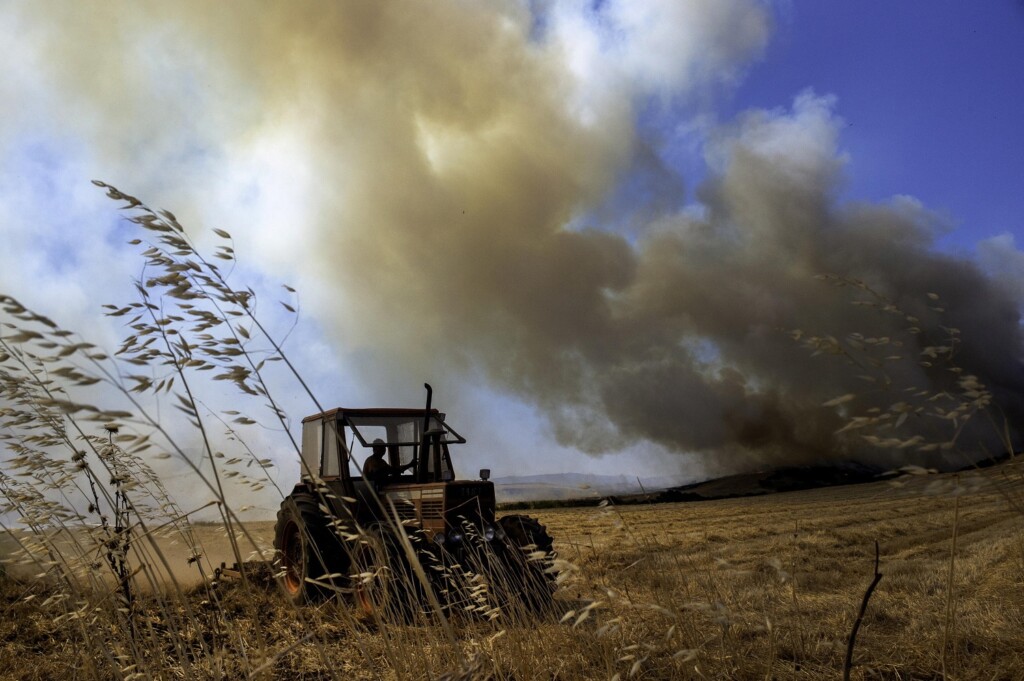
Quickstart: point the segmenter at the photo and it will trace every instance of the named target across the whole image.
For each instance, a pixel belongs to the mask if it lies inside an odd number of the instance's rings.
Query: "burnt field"
[[[1024,519],[1020,464],[1011,463],[976,473],[911,476],[888,482],[696,503],[549,509],[534,512],[554,537],[560,581],[553,614],[534,615],[510,609],[483,617],[471,612],[426,613],[414,622],[384,622],[360,615],[346,598],[314,606],[293,607],[269,584],[225,580],[211,590],[169,538],[159,540],[180,584],[137,595],[128,625],[114,585],[73,593],[17,564],[19,549],[10,533],[3,540],[9,575],[3,580],[0,625],[0,673],[4,678],[39,679],[77,674],[77,678],[429,678],[560,679],[769,678],[834,679],[843,676],[850,633],[875,569],[875,541],[879,547],[879,581],[863,613],[850,666],[851,679],[1024,679]],[[229,561],[232,553],[223,527],[201,524],[194,528],[208,564]],[[270,544],[274,523],[260,522],[245,527],[258,546]]]

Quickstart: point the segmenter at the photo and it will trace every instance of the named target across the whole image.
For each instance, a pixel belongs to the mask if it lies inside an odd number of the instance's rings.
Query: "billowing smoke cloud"
[[[802,93],[789,111],[751,112],[728,127],[708,126],[705,150],[709,172],[692,205],[679,209],[679,182],[663,167],[640,121],[643,113],[711,100],[763,49],[771,25],[764,6],[751,0],[559,3],[532,10],[519,3],[278,3],[244,16],[233,5],[198,3],[99,11],[41,22],[37,3],[18,9],[17,20],[40,32],[29,49],[79,115],[72,124],[95,145],[98,163],[139,170],[123,188],[145,197],[150,187],[179,213],[190,210],[260,243],[264,260],[301,272],[315,311],[383,395],[424,375],[439,376],[452,395],[458,382],[484,379],[539,406],[560,441],[597,454],[646,440],[675,451],[711,452],[727,465],[864,455],[864,439],[834,435],[856,410],[898,404],[901,390],[958,390],[951,364],[920,365],[923,350],[946,344],[941,326],[961,328],[954,363],[995,389],[1003,410],[1016,415],[1021,384],[1018,297],[1011,286],[993,283],[973,264],[936,253],[932,245],[942,223],[910,198],[879,205],[843,205],[838,200],[844,160],[836,145],[839,126],[831,99]],[[889,338],[904,344],[878,354],[887,364],[857,371],[840,356],[814,357],[790,335],[797,328],[807,336]],[[882,300],[858,289],[854,298],[813,278],[823,272],[863,280],[901,312],[849,304]],[[620,192],[634,173],[653,167],[665,183],[633,196]],[[953,422],[913,413],[907,422],[931,442]],[[251,224],[233,225],[239,213],[202,207],[214,201],[244,205]],[[160,177],[181,173],[174,186],[191,194],[167,196]],[[847,393],[859,396],[836,409],[822,403]]]

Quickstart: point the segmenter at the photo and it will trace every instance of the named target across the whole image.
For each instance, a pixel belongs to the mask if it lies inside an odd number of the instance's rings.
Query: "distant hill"
[[[684,481],[679,477],[643,477],[638,481],[636,477],[629,477],[625,475],[597,475],[581,473],[497,477],[493,479],[497,501],[501,503],[509,503],[531,501],[581,499],[606,497],[612,495],[628,495],[663,491]]]
[[[759,495],[824,487],[872,482],[889,477],[883,469],[854,462],[840,462],[835,464],[810,466],[794,466],[730,475],[698,482],[681,483],[681,479],[668,477],[646,477],[639,480],[635,477],[585,474],[581,473],[502,477],[494,479],[497,502],[504,503],[611,498],[620,503],[634,503],[694,501]]]
[[[893,477],[895,473],[887,473],[884,469],[855,462],[841,462],[829,465],[783,467],[757,472],[732,475],[668,489],[658,495],[657,501],[691,501],[749,496],[833,486],[865,483]]]

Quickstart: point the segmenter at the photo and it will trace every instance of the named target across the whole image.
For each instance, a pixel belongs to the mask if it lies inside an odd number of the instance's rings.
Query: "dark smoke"
[[[963,419],[942,419],[928,411],[960,400],[962,376],[976,374],[1013,426],[1021,421],[1020,288],[988,278],[974,263],[935,250],[942,222],[909,198],[871,206],[840,202],[843,165],[832,101],[808,93],[798,97],[791,112],[754,112],[712,135],[704,150],[710,170],[693,204],[679,211],[681,187],[635,124],[644,103],[678,101],[734,79],[765,44],[769,22],[760,2],[711,2],[606,3],[596,9],[554,2],[542,23],[519,3],[279,3],[240,18],[226,5],[176,3],[139,12],[47,24],[48,73],[89,126],[102,159],[117,158],[127,133],[177,149],[167,131],[219,126],[219,151],[244,165],[247,151],[268,129],[293,142],[281,160],[303,159],[303,177],[293,178],[303,213],[250,231],[306,276],[305,290],[320,288],[313,305],[382,394],[403,394],[423,376],[439,377],[444,395],[458,394],[457,382],[479,377],[538,406],[560,441],[597,454],[646,440],[679,452],[704,452],[723,468],[841,458],[952,461],[958,454],[919,447],[948,439]],[[193,108],[152,106],[154,93],[166,98],[144,69],[160,69],[162,49],[182,60],[182,81],[201,94]],[[895,340],[904,345],[868,343],[852,365],[843,354],[811,355],[806,339],[832,336],[847,347],[851,334]],[[904,421],[896,430],[836,431],[874,407]],[[980,419],[959,440],[970,456],[997,445]],[[954,356],[923,367],[931,347],[948,345],[945,327],[961,329]],[[913,445],[874,449],[863,436],[920,440]],[[822,273],[865,283],[871,291],[815,279]],[[157,43],[141,40],[152,25],[164,27]],[[629,169],[650,181],[630,192]],[[926,401],[945,390],[953,400]]]
[[[829,101],[803,94],[791,114],[752,114],[712,145],[715,172],[700,189],[700,210],[663,216],[646,227],[636,244],[604,231],[563,229],[564,214],[527,201],[533,212],[505,225],[470,221],[442,230],[441,260],[416,262],[413,243],[405,261],[411,278],[431,285],[404,299],[398,324],[388,331],[413,342],[420,357],[446,357],[452,349],[484,367],[493,383],[535,402],[549,415],[559,440],[597,454],[640,439],[655,442],[675,451],[705,451],[724,468],[848,458],[896,463],[947,465],[999,451],[998,431],[978,415],[957,441],[966,454],[917,446],[950,441],[959,423],[936,417],[935,405],[949,411],[960,398],[959,378],[973,374],[994,392],[998,406],[1014,427],[1021,410],[1019,303],[971,263],[934,250],[943,222],[908,198],[881,205],[842,204],[838,199],[843,163],[835,148],[837,125]],[[865,367],[833,355],[814,357],[790,332],[847,339],[853,334],[896,341],[858,354]],[[837,436],[848,418],[876,408],[888,413],[904,401],[916,407],[898,428],[871,428]],[[516,178],[505,187],[509,200],[537,195],[530,178]],[[851,286],[841,289],[815,278],[822,273],[865,282],[870,292]],[[961,330],[954,350],[930,359],[927,348],[949,345],[945,327]],[[910,441],[914,444],[879,449],[866,442],[862,435]],[[825,402],[850,393],[856,397],[840,407],[822,407]],[[378,246],[392,251],[397,243],[382,234]],[[944,391],[951,397],[928,401]]]

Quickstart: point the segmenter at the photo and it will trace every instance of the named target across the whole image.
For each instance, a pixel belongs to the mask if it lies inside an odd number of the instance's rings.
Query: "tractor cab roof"
[[[423,418],[427,416],[427,410],[412,408],[349,408],[340,407],[308,416],[303,419],[303,423],[327,418],[328,419],[334,418],[340,420],[348,416],[358,417],[362,416],[375,417],[416,417]],[[430,415],[444,419],[444,415],[436,409],[430,409]]]
[[[422,443],[425,435],[443,444],[465,443],[465,439],[451,428],[445,421],[445,414],[435,409],[379,408],[365,408],[359,409],[337,408],[303,418],[303,424],[324,420],[336,422],[351,429],[352,434],[357,438],[362,446],[369,447],[376,443],[392,446],[415,446]]]

